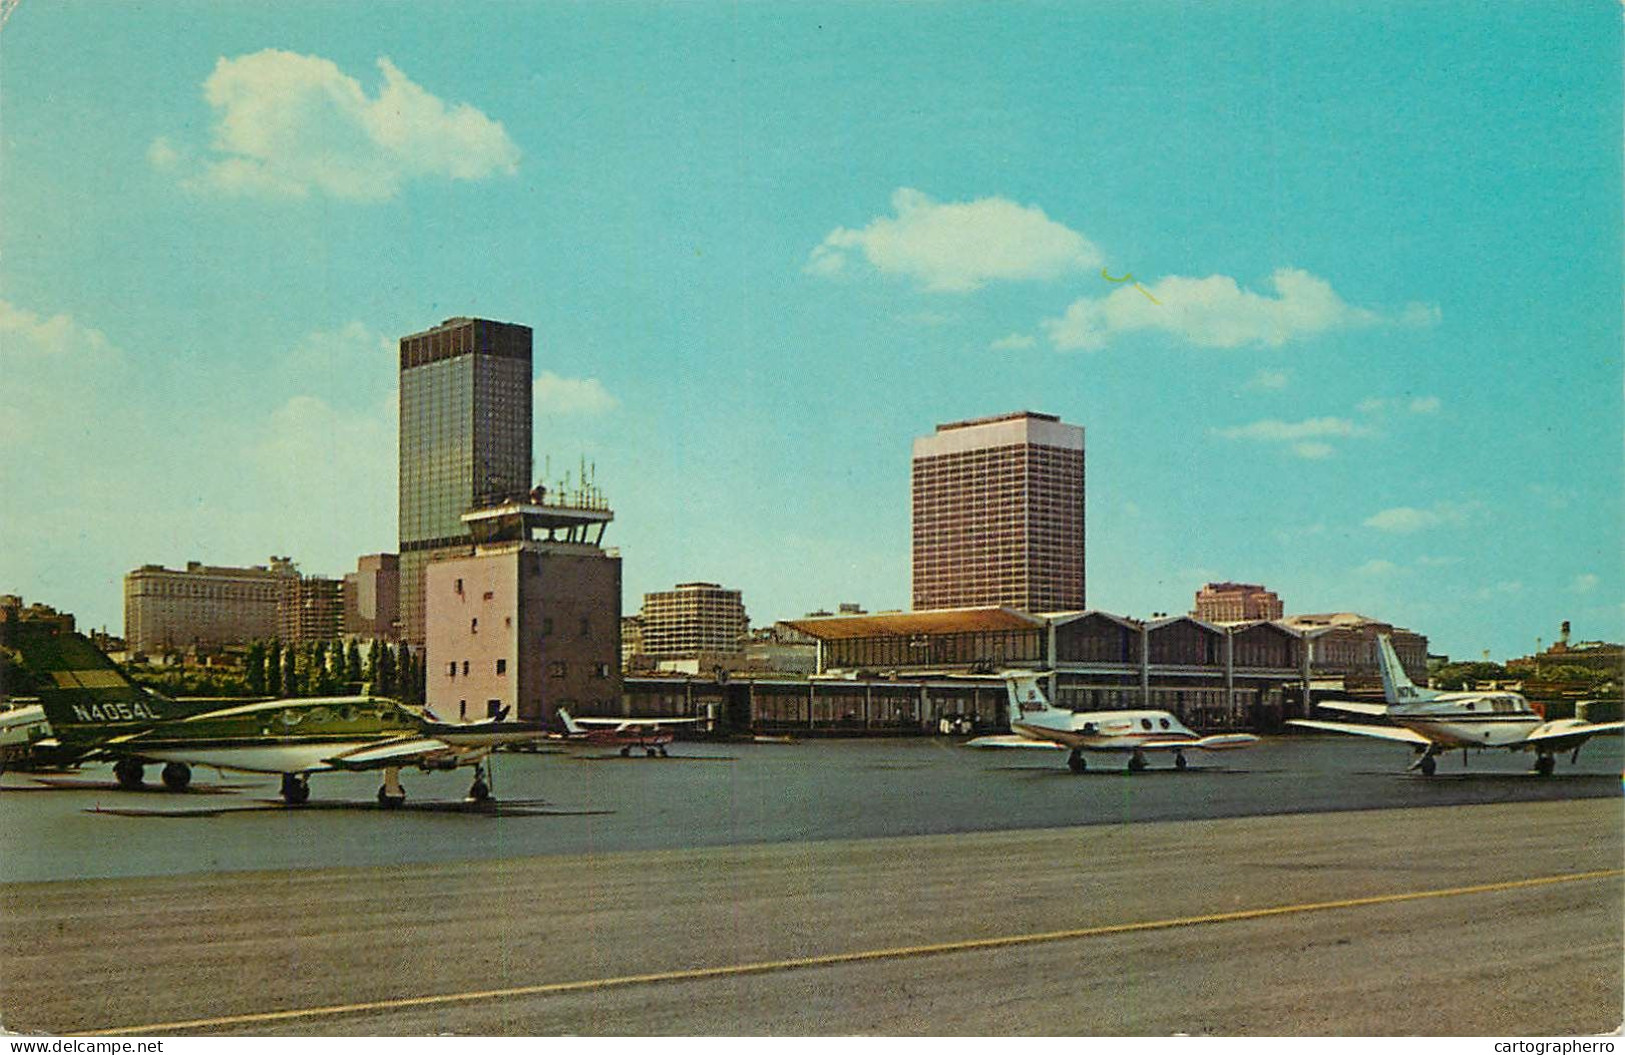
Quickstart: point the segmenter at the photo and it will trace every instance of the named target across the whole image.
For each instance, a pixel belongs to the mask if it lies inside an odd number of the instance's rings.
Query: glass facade
[[[399,503],[400,597],[404,639],[419,645],[424,640],[423,566],[437,555],[472,552],[461,516],[471,509],[528,490],[531,485],[532,388],[531,384],[532,330],[528,327],[479,319],[458,318],[400,340]]]

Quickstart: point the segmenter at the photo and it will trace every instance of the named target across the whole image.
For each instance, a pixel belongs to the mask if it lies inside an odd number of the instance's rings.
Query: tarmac
[[[573,773],[617,769],[630,785],[578,787],[578,808],[615,809],[613,815],[513,819],[327,811],[163,819],[83,814],[82,790],[9,796],[16,774],[6,775],[7,840],[18,817],[97,825],[109,855],[131,841],[159,840],[194,859],[185,871],[0,884],[0,1015],[9,1030],[58,1034],[431,1035],[1572,1035],[1615,1031],[1624,1019],[1625,838],[1618,772],[1600,796],[1590,775],[1538,779],[1496,769],[1446,784],[1388,770],[1372,786],[1424,787],[1434,805],[1304,813],[1287,800],[1268,813],[831,839],[746,826],[745,838],[716,843],[703,825],[687,845],[522,852],[538,834],[583,824],[605,834],[643,814],[626,789],[708,767],[574,766],[571,759],[541,759]],[[431,826],[454,835],[477,830],[488,854],[431,858],[401,839],[399,861],[351,867],[212,868],[206,847],[241,823],[311,825]],[[955,760],[999,788],[1041,781],[1047,795],[1101,806],[1155,787],[1215,806],[1279,770],[1121,775],[1050,778],[1055,759],[1009,762]],[[898,744],[883,755],[853,744],[826,757],[861,757],[870,776],[822,805],[836,817],[899,776],[922,772],[930,745]],[[785,777],[805,757],[762,761]],[[1507,802],[1533,787],[1543,799]]]

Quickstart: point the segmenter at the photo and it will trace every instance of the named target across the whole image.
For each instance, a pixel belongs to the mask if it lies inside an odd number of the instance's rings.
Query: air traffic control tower
[[[595,488],[555,495],[538,488],[523,496],[467,512],[460,517],[473,541],[474,554],[434,560],[425,569],[426,629],[426,703],[444,721],[472,721],[504,713],[511,719],[551,722],[560,706],[581,715],[619,715],[623,710],[620,657],[621,563],[619,553],[602,546],[603,534],[614,515]]]

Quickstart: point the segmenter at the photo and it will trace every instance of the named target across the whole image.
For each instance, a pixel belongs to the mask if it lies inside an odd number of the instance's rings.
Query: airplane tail
[[[560,708],[556,712],[564,725],[567,733],[574,735],[579,735],[583,734],[587,731],[573,720],[567,710]]]
[[[1011,723],[1041,715],[1054,713],[1058,710],[1050,705],[1042,689],[1038,675],[1028,671],[1009,671],[1004,674],[1009,699]]]
[[[37,696],[53,736],[63,745],[91,745],[152,726],[161,721],[181,718],[198,711],[197,707],[184,704],[138,686],[83,635],[50,624],[23,621],[4,623],[4,636],[0,639],[13,659],[7,693]]]
[[[1414,684],[1406,673],[1393,647],[1389,635],[1379,635],[1377,639],[1379,654],[1379,665],[1386,703],[1391,707],[1424,701],[1436,695],[1432,690],[1420,688]]]

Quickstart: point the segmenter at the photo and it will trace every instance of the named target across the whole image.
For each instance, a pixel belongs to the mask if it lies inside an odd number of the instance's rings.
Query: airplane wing
[[[1530,745],[1561,750],[1579,746],[1592,736],[1625,730],[1625,722],[1596,723],[1553,722],[1536,729],[1524,742]]]
[[[965,742],[964,746],[974,748],[1022,748],[1063,749],[1063,745],[1052,741],[1034,739],[1016,734],[1001,734],[977,737]]]
[[[1412,730],[1393,726],[1383,726],[1296,719],[1291,719],[1286,724],[1302,727],[1377,738],[1419,745],[1428,745],[1432,743],[1428,738]]]
[[[581,726],[606,726],[621,730],[643,727],[697,723],[700,718],[617,718],[595,717],[573,717],[574,723]]]
[[[1251,734],[1217,734],[1194,740],[1155,740],[1143,742],[1137,746],[1143,751],[1175,751],[1191,748],[1206,750],[1222,750],[1246,747],[1258,743],[1260,738]]]
[[[1387,714],[1387,705],[1343,700],[1328,700],[1315,702],[1318,708],[1379,717]]]
[[[407,765],[444,763],[466,757],[471,752],[461,751],[441,740],[430,738],[410,738],[364,747],[323,760],[326,765],[345,770],[365,770],[396,767]]]

